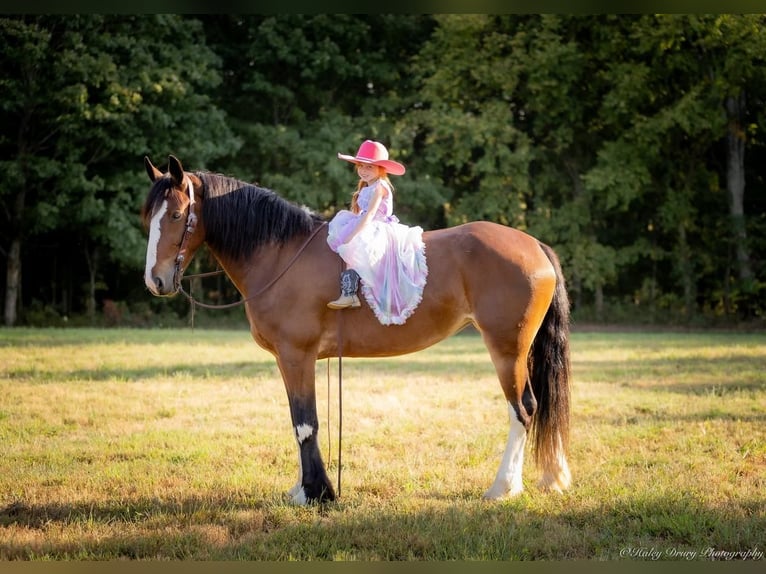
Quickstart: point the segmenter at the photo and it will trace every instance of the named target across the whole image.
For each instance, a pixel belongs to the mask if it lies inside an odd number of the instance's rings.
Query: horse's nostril
[[[160,277],[156,276],[154,278],[154,282],[158,290],[158,291],[162,291],[163,287],[163,281]]]

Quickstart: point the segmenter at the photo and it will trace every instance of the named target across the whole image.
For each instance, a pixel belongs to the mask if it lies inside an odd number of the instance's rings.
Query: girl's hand
[[[364,216],[360,220],[352,233],[348,237],[345,242],[346,245],[351,242],[364,228],[374,217],[381,203],[387,192],[387,188],[379,183],[376,186],[366,212]]]

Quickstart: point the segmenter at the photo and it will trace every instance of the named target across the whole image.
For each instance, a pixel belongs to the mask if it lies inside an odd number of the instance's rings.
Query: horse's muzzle
[[[178,286],[175,278],[175,274],[172,270],[170,273],[163,273],[147,274],[145,281],[146,286],[153,295],[163,297],[175,295],[178,291]]]
[[[162,278],[158,276],[153,278],[154,286],[153,293],[158,296],[169,296],[178,293],[172,282],[168,285],[164,282]]]

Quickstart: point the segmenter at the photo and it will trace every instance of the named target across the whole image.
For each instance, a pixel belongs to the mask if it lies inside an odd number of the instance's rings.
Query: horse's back
[[[444,229],[426,232],[424,238],[429,265],[429,269],[444,267],[469,273],[480,273],[490,277],[500,274],[508,280],[510,275],[527,276],[552,275],[554,271],[538,240],[525,232],[514,228],[486,221],[476,221]]]
[[[453,298],[470,322],[487,334],[491,332],[507,334],[508,330],[514,330],[521,324],[538,324],[551,302],[556,283],[555,269],[538,240],[521,230],[489,222],[473,222],[446,229],[432,232],[426,235],[426,249],[429,265],[429,277],[423,301],[427,309],[430,299],[444,300],[444,285],[452,285],[448,298]]]

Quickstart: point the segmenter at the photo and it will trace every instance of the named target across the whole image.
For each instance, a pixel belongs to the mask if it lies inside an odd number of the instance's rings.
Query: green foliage
[[[418,56],[414,66],[422,82],[421,99],[402,124],[415,122],[420,132],[413,162],[414,168],[437,174],[447,191],[446,223],[453,224],[475,219],[488,219],[524,227],[524,196],[527,191],[530,156],[528,139],[514,123],[514,107],[510,100],[519,74],[512,60],[510,36],[503,32],[500,21],[488,15],[448,15],[438,17],[439,27]]]
[[[0,196],[15,209],[4,212],[4,243],[14,237],[43,238],[52,233],[70,235],[70,249],[82,251],[91,263],[96,250],[107,254],[107,260],[134,269],[140,266],[145,246],[137,215],[146,187],[138,178],[141,155],[174,152],[198,163],[236,150],[239,146],[208,93],[220,83],[219,58],[201,42],[202,29],[200,21],[173,16],[130,16],[81,15],[72,17],[49,16],[2,18],[4,84],[2,123],[16,137],[0,139],[3,161],[0,171]],[[76,254],[60,254],[63,261],[77,261]]]
[[[600,306],[599,316],[635,298],[673,307],[689,321],[695,315],[758,318],[765,312],[759,286],[766,282],[763,177],[766,82],[766,18],[760,14],[604,15],[362,14],[113,15],[17,16],[0,17],[0,123],[0,254],[9,258],[11,243],[22,241],[23,274],[21,310],[35,299],[64,317],[81,312],[85,301],[145,299],[140,280],[146,242],[137,214],[148,185],[140,160],[146,154],[161,167],[170,152],[181,158],[187,168],[219,171],[266,186],[329,217],[348,204],[357,179],[349,165],[334,158],[338,152],[351,153],[366,138],[382,140],[409,171],[396,181],[396,212],[404,222],[430,229],[485,218],[524,229],[554,247],[560,255],[575,306]],[[731,174],[744,177],[743,214],[733,213]],[[730,141],[743,144],[742,166],[731,167]],[[43,251],[55,261],[46,271],[30,263]]]
[[[353,153],[364,138],[373,138],[386,142],[392,155],[402,160],[409,143],[396,135],[394,121],[411,93],[407,67],[431,21],[422,15],[243,15],[213,17],[206,28],[212,45],[223,57],[224,77],[220,100],[238,137],[249,143],[238,154],[216,164],[217,168],[273,189],[288,198],[330,215],[347,204],[356,185],[356,177],[347,163],[334,160],[338,152]]]

